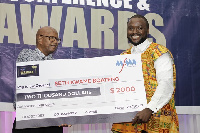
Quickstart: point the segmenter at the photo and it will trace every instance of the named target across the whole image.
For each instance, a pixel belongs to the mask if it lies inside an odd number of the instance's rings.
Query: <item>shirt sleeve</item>
[[[24,55],[26,55],[27,50],[25,49],[23,49],[19,54],[17,59],[16,62],[26,62],[25,59]]]
[[[35,56],[35,52],[33,50],[29,49],[23,49],[19,54],[16,62],[21,62],[34,61],[36,60],[34,54]]]
[[[151,101],[147,104],[147,108],[151,109],[154,113],[155,113],[165,105],[168,103],[171,98],[172,94],[174,90],[173,83],[173,61],[169,53],[165,53],[157,59],[154,63],[154,67],[156,70],[156,77],[158,84],[158,85],[154,94],[151,99]]]

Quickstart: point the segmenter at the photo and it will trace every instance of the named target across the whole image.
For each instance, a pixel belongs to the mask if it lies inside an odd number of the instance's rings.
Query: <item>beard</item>
[[[142,43],[147,39],[147,34],[146,36],[141,38],[138,42],[133,42],[131,38],[132,35],[128,36],[130,37],[127,37],[129,42],[133,44],[135,46],[136,46]],[[141,35],[140,34],[140,36],[141,36]]]

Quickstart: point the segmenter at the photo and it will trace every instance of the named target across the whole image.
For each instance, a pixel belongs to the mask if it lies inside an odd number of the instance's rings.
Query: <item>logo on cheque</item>
[[[21,66],[17,66],[17,77],[22,77],[35,76],[39,76],[39,64],[35,64],[37,65],[31,65]]]
[[[136,60],[132,59],[129,59],[125,58],[124,61],[118,60],[117,59],[116,66],[121,66],[122,67],[119,73],[123,72],[122,71],[125,66],[129,67],[133,67],[136,66]]]

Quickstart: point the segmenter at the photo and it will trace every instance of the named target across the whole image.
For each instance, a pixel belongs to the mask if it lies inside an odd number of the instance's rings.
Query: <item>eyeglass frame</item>
[[[41,35],[39,36],[48,37],[50,39],[48,40],[53,42],[55,40],[59,43],[61,42],[61,38],[58,38],[54,36],[47,36]],[[54,40],[52,41],[51,39],[52,39]]]

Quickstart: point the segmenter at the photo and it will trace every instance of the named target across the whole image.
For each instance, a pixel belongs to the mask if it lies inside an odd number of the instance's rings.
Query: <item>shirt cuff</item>
[[[150,101],[147,105],[146,109],[147,108],[148,108],[154,112],[152,113],[156,113],[159,109],[157,108],[158,107],[153,105],[157,105],[152,101]]]

